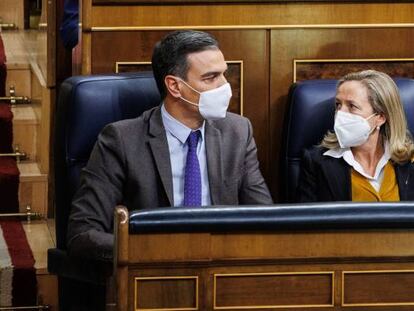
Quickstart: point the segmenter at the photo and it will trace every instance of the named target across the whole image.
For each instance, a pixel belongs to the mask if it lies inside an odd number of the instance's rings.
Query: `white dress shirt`
[[[193,130],[172,117],[165,108],[164,104],[162,104],[161,111],[162,119],[166,132],[170,156],[173,184],[173,194],[174,206],[183,206],[184,200],[184,181],[186,161],[188,146],[186,142],[189,135]],[[202,205],[204,206],[211,205],[210,193],[208,175],[205,142],[205,121],[198,130],[200,130],[201,134],[197,147],[197,155],[200,167],[202,191]]]
[[[366,178],[375,190],[379,193],[384,176],[384,168],[390,158],[389,148],[388,143],[385,143],[384,149],[384,153],[381,158],[377,165],[375,172],[373,176],[368,175],[364,170],[358,161],[355,159],[351,149],[349,148],[343,148],[331,149],[325,152],[323,155],[330,156],[336,158],[342,158],[359,173]]]

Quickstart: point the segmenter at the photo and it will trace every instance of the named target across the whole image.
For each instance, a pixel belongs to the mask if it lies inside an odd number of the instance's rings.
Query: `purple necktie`
[[[188,149],[185,171],[184,190],[184,206],[201,206],[201,176],[199,162],[197,156],[197,146],[200,135],[200,131],[199,130],[191,132],[187,139]]]

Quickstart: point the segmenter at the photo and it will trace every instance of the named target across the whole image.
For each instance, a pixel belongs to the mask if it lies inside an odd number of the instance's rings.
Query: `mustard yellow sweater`
[[[395,172],[393,165],[389,161],[384,168],[384,176],[379,192],[374,189],[366,178],[353,169],[351,174],[352,194],[352,201],[359,202],[367,202],[396,201],[400,201],[399,194],[399,190]]]

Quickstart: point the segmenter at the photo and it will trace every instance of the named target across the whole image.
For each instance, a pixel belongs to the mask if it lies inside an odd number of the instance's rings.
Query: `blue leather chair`
[[[283,143],[281,155],[281,193],[282,201],[287,202],[293,202],[298,182],[300,167],[301,157],[303,150],[319,143],[328,129],[333,129],[335,102],[335,97],[337,80],[310,80],[297,83],[291,86],[288,99],[288,107],[284,125]],[[397,78],[395,80],[400,92],[406,115],[410,131],[414,134],[414,80],[406,78]]]
[[[109,123],[124,119],[137,117],[147,110],[159,104],[161,99],[151,72],[141,73],[86,76],[72,77],[64,81],[61,87],[56,112],[54,150],[55,176],[55,198],[56,236],[57,248],[48,250],[48,268],[51,273],[58,275],[59,285],[59,300],[60,310],[100,310],[104,308],[105,298],[105,284],[112,271],[112,266],[98,262],[79,261],[69,257],[66,252],[66,239],[68,218],[70,211],[72,198],[78,186],[80,172],[87,162],[91,151],[102,128]]]

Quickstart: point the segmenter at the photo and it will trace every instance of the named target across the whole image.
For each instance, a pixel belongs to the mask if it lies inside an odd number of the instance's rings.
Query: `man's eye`
[[[212,81],[216,79],[218,77],[216,76],[209,76],[204,79],[204,80],[208,81]]]

